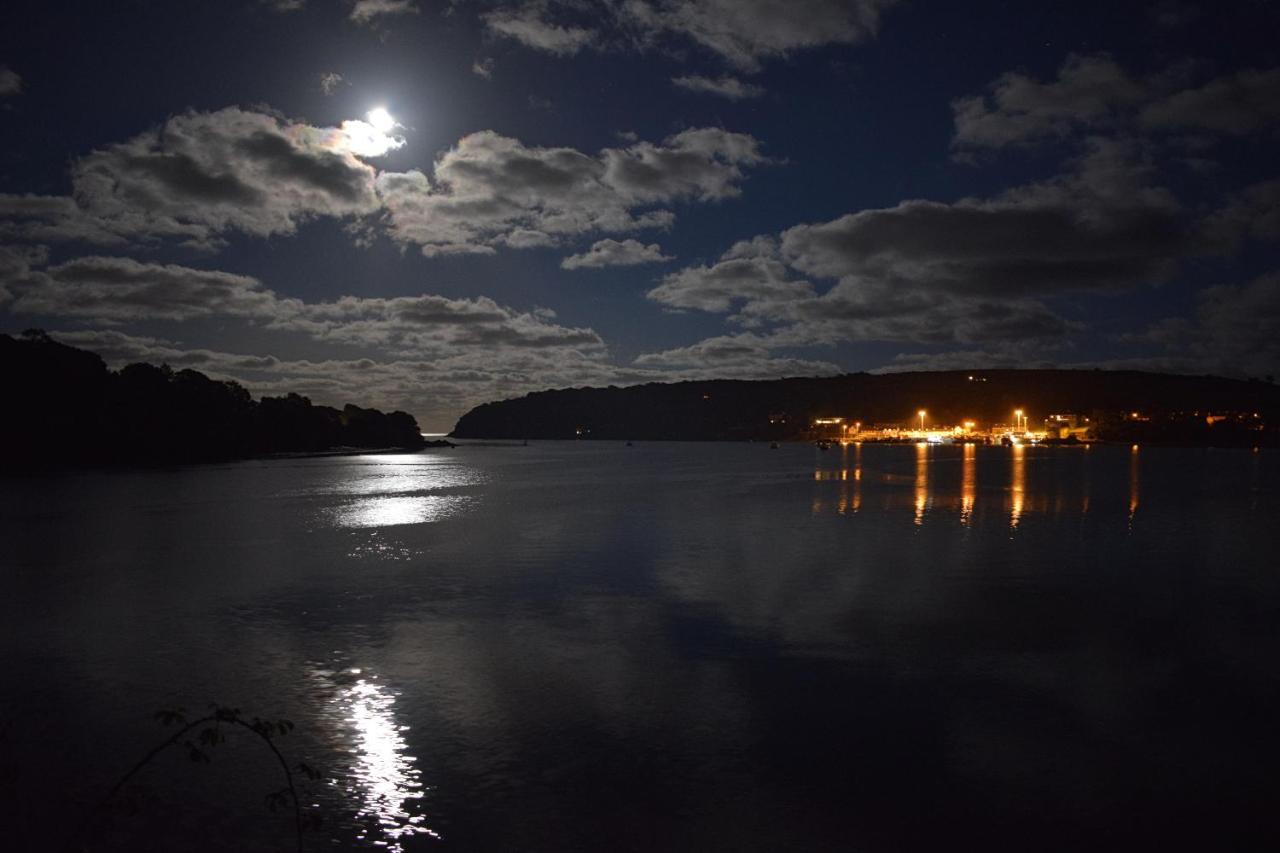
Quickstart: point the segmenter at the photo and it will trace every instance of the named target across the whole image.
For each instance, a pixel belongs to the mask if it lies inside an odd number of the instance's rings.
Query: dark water
[[[0,796],[13,849],[58,848],[114,779],[167,732],[150,717],[157,708],[222,703],[298,724],[281,749],[326,771],[305,797],[327,820],[306,837],[308,849],[579,850],[1273,849],[1280,836],[1280,456],[1266,452],[1114,448],[1035,449],[875,446],[823,452],[807,446],[549,443],[523,448],[474,447],[414,455],[262,462],[158,471],[67,474],[1,481]],[[129,788],[133,814],[116,805],[90,824],[99,847],[114,849],[288,849],[289,817],[265,810],[262,796],[282,784],[259,744],[234,736],[203,766],[166,752]]]

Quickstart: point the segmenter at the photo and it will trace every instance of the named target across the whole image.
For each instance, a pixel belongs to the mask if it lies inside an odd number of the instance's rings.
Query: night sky
[[[1280,3],[1004,2],[928,3],[918,0],[539,0],[524,2],[389,0],[57,3],[8,3],[0,33],[0,331],[43,328],[60,340],[99,352],[112,366],[146,360],[238,380],[256,394],[298,391],[318,402],[408,409],[428,431],[446,431],[470,405],[550,387],[986,366],[1104,366],[1263,377],[1280,369]]]

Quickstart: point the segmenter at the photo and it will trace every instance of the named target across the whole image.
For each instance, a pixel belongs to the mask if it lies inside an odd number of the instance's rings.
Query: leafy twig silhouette
[[[266,805],[273,811],[292,804],[297,850],[302,852],[304,827],[313,828],[320,824],[319,815],[309,815],[304,818],[292,769],[275,742],[275,737],[287,735],[295,726],[287,719],[272,720],[255,717],[245,719],[240,709],[212,704],[210,713],[190,721],[184,708],[166,709],[156,712],[155,718],[165,726],[180,725],[179,729],[148,752],[126,772],[84,817],[65,847],[69,850],[83,837],[93,818],[113,802],[127,783],[162,752],[181,743],[186,748],[188,757],[194,762],[208,763],[212,760],[208,751],[226,741],[226,729],[237,727],[254,733],[270,750],[283,773],[287,785],[266,795]],[[308,779],[315,780],[321,778],[322,773],[300,761],[296,766],[297,772]]]

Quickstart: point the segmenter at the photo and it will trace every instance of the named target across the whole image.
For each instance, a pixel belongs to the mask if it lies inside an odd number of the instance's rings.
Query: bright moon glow
[[[369,111],[366,115],[367,122],[382,134],[389,134],[398,124],[392,115],[384,107],[378,107]]]
[[[339,145],[358,157],[378,157],[403,146],[406,140],[393,134],[393,130],[401,126],[391,114],[383,107],[376,107],[366,113],[365,120],[349,120],[342,122]]]

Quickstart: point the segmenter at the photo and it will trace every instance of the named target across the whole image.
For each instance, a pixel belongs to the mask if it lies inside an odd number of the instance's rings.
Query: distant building
[[[1047,438],[1066,439],[1072,437],[1079,439],[1086,439],[1092,425],[1091,418],[1072,413],[1050,414],[1044,421],[1044,432]]]

